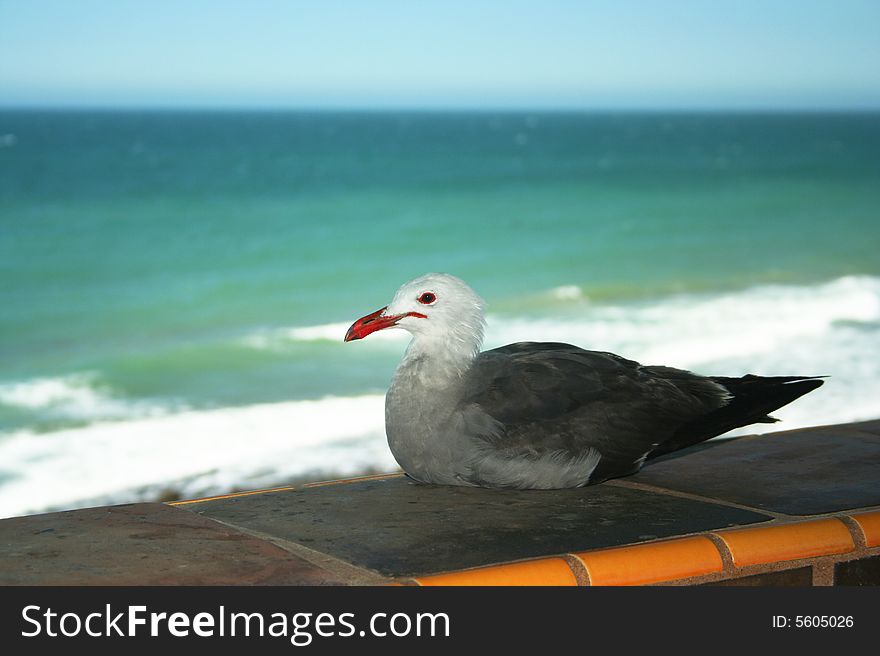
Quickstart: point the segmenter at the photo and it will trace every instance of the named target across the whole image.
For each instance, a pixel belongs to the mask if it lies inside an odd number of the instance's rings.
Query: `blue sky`
[[[0,106],[282,107],[547,108],[756,108],[880,108],[880,0],[868,0],[610,1],[460,1],[428,2],[388,0],[336,1],[0,0]]]

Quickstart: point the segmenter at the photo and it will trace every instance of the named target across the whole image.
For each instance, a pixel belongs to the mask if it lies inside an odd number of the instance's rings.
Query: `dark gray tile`
[[[241,585],[264,584],[328,584],[341,583],[333,575],[270,543],[244,534],[197,515],[161,504],[136,504],[131,505],[95,508],[0,520],[0,585]]]
[[[880,419],[873,420],[842,425],[849,429],[880,435]]]
[[[880,505],[880,434],[873,432],[876,421],[854,426],[816,428],[714,442],[667,456],[649,464],[629,480],[786,514],[809,515]],[[853,430],[860,427],[872,430]]]
[[[812,586],[813,572],[812,567],[802,567],[788,570],[768,572],[737,578],[723,580],[706,584],[712,586]]]
[[[837,563],[835,566],[835,585],[844,586],[876,586],[880,585],[880,556],[876,556],[852,561]]]
[[[432,573],[544,555],[613,546],[657,538],[763,521],[769,517],[733,508],[643,491],[604,485],[572,490],[520,491],[419,485],[401,477],[187,504],[186,509],[236,525],[293,541],[389,576],[405,576]]]

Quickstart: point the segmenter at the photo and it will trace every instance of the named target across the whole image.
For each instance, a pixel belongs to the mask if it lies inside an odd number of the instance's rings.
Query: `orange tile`
[[[724,569],[719,551],[708,537],[693,537],[673,540],[573,554],[584,564],[590,576],[591,584],[607,586],[642,585],[719,572]]]
[[[744,566],[792,560],[852,551],[855,547],[849,531],[843,522],[835,518],[830,518],[791,524],[751,528],[717,532],[730,549],[735,565]]]
[[[216,500],[241,497],[268,493],[293,490],[296,488],[287,486],[260,490],[241,492],[215,496],[186,500],[172,502],[168,502],[167,505],[175,506],[199,503]]]
[[[554,557],[448,573],[426,576],[415,579],[421,586],[576,586],[578,583],[570,567],[563,558]]]
[[[866,539],[866,543],[868,547],[875,547],[880,546],[880,511],[874,511],[857,514],[851,516],[859,525]]]

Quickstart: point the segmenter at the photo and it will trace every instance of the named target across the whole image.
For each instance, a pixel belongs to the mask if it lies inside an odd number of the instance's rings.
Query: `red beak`
[[[398,315],[379,316],[388,308],[386,306],[355,321],[348,330],[343,341],[347,342],[362,339],[372,333],[387,328],[394,326],[402,319],[409,316],[413,316],[421,318],[428,318],[423,314],[414,312]]]

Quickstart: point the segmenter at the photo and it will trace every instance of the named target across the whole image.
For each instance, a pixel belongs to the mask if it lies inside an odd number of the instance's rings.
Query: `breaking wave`
[[[559,341],[599,350],[611,350],[645,362],[664,361],[671,365],[686,367],[770,353],[800,339],[819,338],[845,328],[847,324],[877,324],[880,320],[880,278],[865,276],[847,276],[824,284],[809,286],[766,285],[724,294],[706,295],[677,295],[650,302],[622,304],[582,304],[575,316],[570,313],[539,317],[525,316],[489,315],[486,348],[517,341]],[[320,325],[262,330],[245,337],[241,343],[256,349],[282,349],[289,343],[324,341],[341,343],[348,323],[331,323]],[[566,285],[550,290],[551,295],[562,301],[586,298],[578,286]],[[372,334],[365,344],[382,340],[405,341],[410,337],[402,330],[387,330]]]
[[[22,381],[0,383],[0,405],[26,411],[36,411],[59,418],[78,420],[122,419],[165,414],[172,409],[170,405],[155,401],[122,399],[114,395],[112,390],[101,384],[97,374],[89,372],[59,377],[38,378]]]
[[[372,468],[390,471],[396,468],[384,438],[384,398],[381,394],[355,397],[286,402],[182,412],[121,422],[99,422],[89,426],[44,433],[21,431],[6,434],[0,443],[0,479],[3,483],[0,499],[0,517],[53,509],[157,498],[169,489],[186,498],[222,493],[245,483],[249,487],[267,487],[305,476],[354,474]]]

